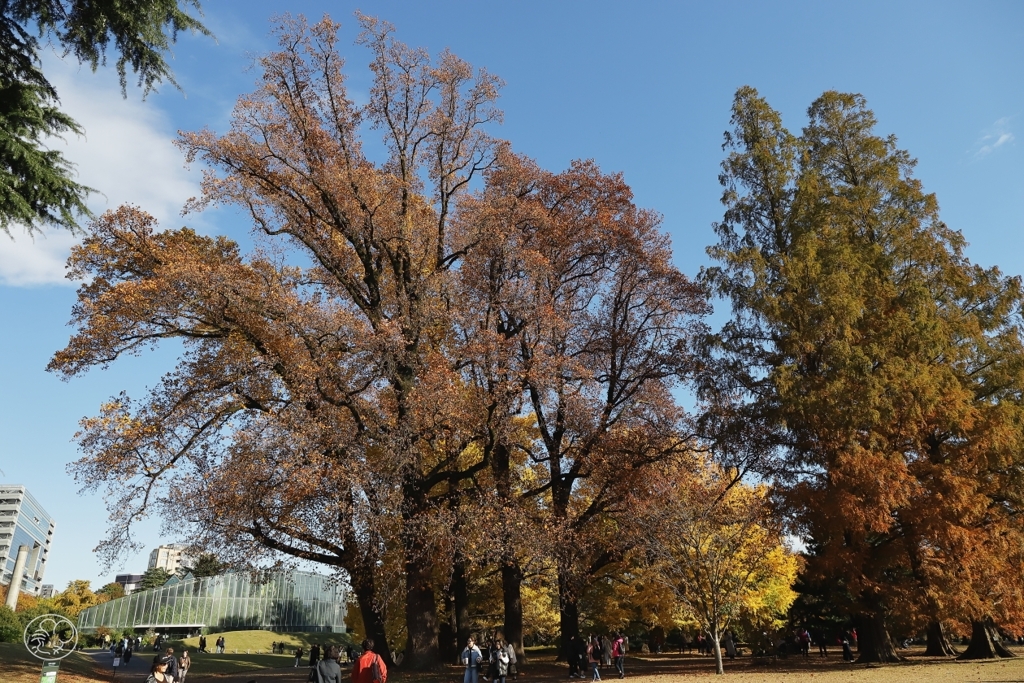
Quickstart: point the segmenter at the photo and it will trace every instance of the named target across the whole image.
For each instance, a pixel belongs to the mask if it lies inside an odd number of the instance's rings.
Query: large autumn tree
[[[582,162],[561,174],[544,173],[483,131],[501,116],[494,106],[499,81],[446,52],[435,60],[394,40],[389,24],[360,16],[375,78],[368,103],[359,107],[347,97],[335,23],[286,19],[278,32],[281,49],[260,59],[261,87],[238,101],[229,132],[184,133],[179,142],[190,160],[207,163],[202,195],[190,208],[226,203],[244,208],[252,219],[257,249],[246,255],[229,239],[203,237],[186,228],[163,232],[143,210],[125,206],[98,219],[70,258],[71,276],[85,280],[72,316],[78,332],[50,366],[69,377],[170,338],[185,345],[178,365],[141,400],[116,396],[85,424],[79,439],[86,455],[73,468],[86,486],[106,486],[114,520],[105,550],[113,554],[131,544],[129,521],[156,510],[183,523],[190,540],[236,565],[302,560],[336,568],[350,580],[367,633],[385,648],[394,580],[402,583],[407,664],[433,666],[439,653],[439,593],[473,557],[499,564],[505,584],[506,625],[516,629],[524,557],[545,543],[539,534],[516,531],[517,511],[528,509],[559,539],[602,556],[580,533],[615,510],[616,495],[643,466],[680,447],[679,416],[668,391],[687,369],[686,337],[705,304],[700,290],[674,269],[655,214],[635,208],[623,179]],[[464,543],[479,537],[475,515],[494,499],[500,502],[509,551],[489,554]],[[364,155],[361,139],[369,128],[384,136],[384,160]],[[501,272],[513,285],[492,293],[486,272]],[[566,555],[559,577],[587,571]],[[502,246],[517,245],[502,272]]]
[[[466,305],[460,327],[466,340],[467,380],[486,397],[488,431],[498,500],[509,510],[526,506],[535,524],[545,528],[556,569],[563,644],[579,633],[579,598],[587,579],[621,558],[632,539],[613,533],[615,517],[629,512],[624,505],[635,482],[651,475],[648,469],[688,448],[685,419],[670,393],[694,368],[689,343],[701,331],[700,318],[707,308],[703,291],[671,264],[671,253],[657,214],[637,208],[622,176],[602,174],[593,162],[577,163],[561,174],[546,172],[527,159],[503,156],[501,165],[488,174],[488,185],[463,216],[476,229],[488,225],[487,238],[468,256],[459,276]],[[517,639],[522,619],[510,607],[518,603],[522,575],[515,555],[501,561],[507,625]],[[522,477],[511,467],[510,451],[525,451],[532,466],[533,485],[521,485]],[[509,427],[519,414],[528,414],[536,429],[516,440],[509,437]]]
[[[856,620],[864,662],[897,658],[885,628],[889,617],[934,622],[951,616],[974,621],[995,609],[996,602],[985,597],[981,569],[997,560],[992,541],[1014,527],[1020,507],[1022,358],[1019,280],[971,264],[964,254],[965,239],[940,221],[937,202],[912,175],[913,159],[890,138],[875,134],[875,119],[861,96],[828,91],[809,107],[809,123],[798,137],[783,127],[780,116],[750,87],[737,92],[721,178],[726,215],[715,227],[720,240],[708,252],[719,264],[705,271],[704,283],[732,304],[732,317],[710,341],[703,395],[717,411],[743,418],[757,444],[748,450],[777,456],[763,472],[782,481],[795,528],[814,549],[807,566],[808,578],[839,585],[844,609]]]

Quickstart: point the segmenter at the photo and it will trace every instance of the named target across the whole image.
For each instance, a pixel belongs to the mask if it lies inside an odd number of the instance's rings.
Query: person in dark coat
[[[589,668],[588,664],[587,649],[588,643],[586,637],[577,637],[574,642],[575,654],[579,669],[579,678],[585,678]]]
[[[309,654],[309,667],[315,667],[320,659],[320,646],[318,643],[311,646]]]
[[[854,660],[853,652],[851,647],[849,635],[845,635],[842,639],[843,656],[843,660],[847,662],[853,662]]]

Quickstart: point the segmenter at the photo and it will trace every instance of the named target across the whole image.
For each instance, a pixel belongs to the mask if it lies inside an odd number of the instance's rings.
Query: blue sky
[[[400,39],[435,53],[445,48],[505,79],[501,100],[506,122],[494,132],[550,169],[562,169],[574,158],[594,158],[606,171],[623,171],[640,205],[661,211],[680,267],[692,276],[706,261],[704,248],[714,240],[711,223],[721,217],[717,176],[732,95],[742,84],[757,87],[795,132],[804,124],[807,105],[825,89],[863,93],[877,116],[881,134],[893,133],[919,162],[916,174],[937,195],[945,222],[966,235],[972,260],[1024,275],[1024,2],[696,3],[670,2],[361,2],[359,9],[395,23]],[[343,23],[341,44],[349,62],[350,86],[357,98],[369,88],[366,51],[352,43],[357,32],[353,5],[341,3],[207,1],[205,18],[218,41],[183,36],[174,49],[173,69],[185,93],[166,86],[143,101],[137,89],[121,99],[112,69],[94,74],[48,51],[44,63],[69,112],[86,127],[87,137],[57,143],[77,165],[83,182],[101,191],[91,204],[98,212],[127,201],[141,205],[171,227],[187,223],[206,233],[226,233],[245,240],[245,219],[228,210],[180,218],[181,203],[197,191],[198,169],[187,170],[170,142],[176,131],[208,127],[224,131],[235,98],[253,88],[252,56],[272,48],[270,17],[287,10],[318,19],[325,11]],[[75,578],[109,581],[90,551],[103,535],[106,513],[98,496],[81,496],[64,467],[79,456],[72,440],[79,418],[95,413],[100,402],[123,389],[136,396],[174,365],[175,349],[164,349],[66,383],[44,372],[49,356],[67,342],[74,285],[63,280],[63,261],[73,239],[59,231],[33,241],[20,233],[0,245],[0,482],[25,484],[58,522],[46,581],[62,587]],[[174,532],[154,522],[138,528],[149,547],[174,540]],[[125,560],[124,571],[142,571],[147,558],[144,553]]]

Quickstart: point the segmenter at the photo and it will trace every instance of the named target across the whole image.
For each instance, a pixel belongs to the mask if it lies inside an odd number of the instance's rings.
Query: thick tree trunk
[[[956,656],[958,652],[946,636],[941,622],[936,620],[929,624],[927,630],[927,644],[925,655],[939,657],[945,657]]]
[[[456,656],[462,651],[471,634],[469,612],[469,599],[466,569],[464,559],[459,558],[454,565],[451,586],[454,604],[454,611],[456,646]]]
[[[388,645],[384,619],[375,605],[374,589],[372,577],[368,579],[357,576],[358,572],[350,572],[350,577],[352,588],[357,600],[367,638],[374,640],[374,650],[389,666],[393,664],[393,657]]]
[[[513,561],[508,561],[502,567],[502,582],[504,614],[504,636],[506,641],[514,646],[518,663],[525,663],[526,659],[523,644],[523,614],[521,592],[523,577],[522,569]]]
[[[560,647],[558,661],[568,661],[570,656],[570,648],[572,644],[572,638],[579,635],[579,611],[577,597],[571,589],[570,579],[566,576],[564,571],[559,568],[558,575],[559,593]]]
[[[902,661],[890,636],[887,631],[881,611],[874,614],[862,614],[855,620],[857,630],[859,655],[856,663],[892,663]]]
[[[504,637],[507,642],[512,644],[515,650],[518,664],[526,661],[523,646],[523,621],[521,591],[523,576],[520,565],[512,551],[508,551],[506,556],[501,559],[501,569],[504,617]],[[511,477],[511,454],[508,445],[502,441],[496,439],[492,450],[492,464],[498,495],[503,505],[510,507],[515,506]],[[506,548],[514,548],[518,539],[513,529],[505,528],[504,532],[506,536]]]
[[[407,643],[403,661],[403,668],[421,670],[433,668],[439,663],[438,630],[437,610],[433,582],[433,571],[421,542],[417,539],[411,539],[406,549],[406,611]]]
[[[990,618],[972,622],[972,637],[967,649],[957,658],[958,660],[989,659],[1011,657],[1016,656],[1003,646],[1001,642],[994,624]]]

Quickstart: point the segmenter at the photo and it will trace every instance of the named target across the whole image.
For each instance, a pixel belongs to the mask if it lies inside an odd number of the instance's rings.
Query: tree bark
[[[709,632],[709,636],[712,641],[712,646],[714,654],[716,669],[716,674],[720,675],[724,674],[724,667],[721,649],[719,628],[714,624]]]
[[[571,654],[572,638],[579,635],[579,610],[578,603],[575,593],[571,590],[570,579],[566,576],[564,571],[560,569],[558,573],[559,595],[560,641],[561,646],[557,661],[568,661]]]
[[[883,614],[879,611],[873,614],[862,614],[855,620],[857,630],[859,655],[856,663],[893,663],[902,661],[902,657],[898,653],[886,628]]]
[[[955,656],[959,653],[947,637],[940,621],[936,620],[929,623],[927,630],[927,644],[925,655],[939,657],[946,657]]]
[[[512,644],[515,650],[517,663],[525,663],[526,659],[523,644],[523,614],[521,592],[523,577],[522,570],[514,560],[507,560],[501,568],[504,611],[504,635],[506,642]]]
[[[511,528],[504,529],[506,547],[510,549],[501,560],[502,591],[503,595],[504,627],[503,635],[507,643],[512,644],[516,653],[517,663],[525,663],[525,653],[523,647],[523,619],[521,593],[521,587],[523,576],[519,563],[511,549],[515,548],[518,538]],[[512,489],[511,472],[511,453],[507,444],[499,440],[494,443],[491,461],[498,495],[503,504],[511,508],[515,503]]]
[[[454,602],[455,629],[456,639],[456,657],[471,636],[469,613],[469,598],[466,574],[465,560],[460,557],[455,563],[453,570],[452,585],[452,591]]]
[[[432,669],[439,661],[437,605],[436,606],[432,567],[427,557],[421,541],[417,538],[407,539],[405,566],[406,574],[406,611],[407,643],[402,667],[417,670]]]
[[[994,624],[990,617],[983,620],[972,621],[972,635],[971,640],[967,648],[957,659],[962,660],[987,659],[1014,657],[1015,655],[1003,646],[1001,642]]]
[[[352,588],[357,600],[366,633],[366,638],[374,640],[374,650],[389,666],[393,664],[393,657],[388,644],[384,620],[375,604],[374,588],[372,576],[368,578],[357,576],[357,572],[350,572],[350,577]]]

